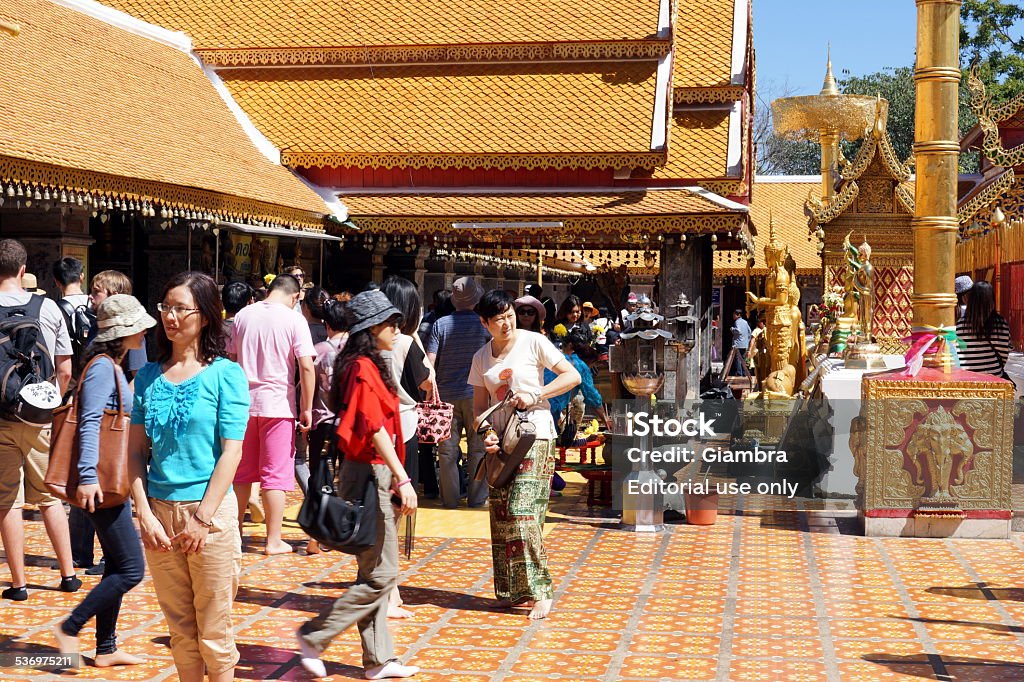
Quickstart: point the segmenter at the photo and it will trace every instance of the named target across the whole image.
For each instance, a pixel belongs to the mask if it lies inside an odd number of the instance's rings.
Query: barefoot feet
[[[94,661],[94,666],[102,668],[106,667],[134,665],[142,664],[146,660],[142,658],[119,650],[108,654],[96,654]]]
[[[265,554],[269,556],[272,555],[288,554],[294,551],[293,547],[289,544],[283,541],[272,544],[268,543],[265,550]]]
[[[407,678],[416,675],[419,671],[419,667],[403,665],[397,661],[390,661],[382,665],[364,669],[364,678],[372,680],[391,678]]]
[[[79,660],[79,638],[68,635],[62,630],[62,626],[59,624],[52,629],[53,634],[57,641],[57,648],[61,654],[73,654],[72,659],[72,667],[77,667],[80,665]]]
[[[553,599],[542,599],[535,602],[528,616],[530,620],[537,620],[546,618],[550,612],[553,604]]]

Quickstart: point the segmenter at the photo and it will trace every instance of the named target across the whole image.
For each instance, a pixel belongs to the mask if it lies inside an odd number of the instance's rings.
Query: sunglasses
[[[523,308],[525,309],[520,309],[515,312],[519,315],[528,316],[536,316],[537,312],[532,308]]]

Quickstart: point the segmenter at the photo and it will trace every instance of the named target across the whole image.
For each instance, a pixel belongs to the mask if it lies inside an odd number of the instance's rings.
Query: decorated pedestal
[[[861,415],[855,422],[850,439],[862,502],[860,508],[867,536],[960,537],[1007,538],[1010,533],[1013,412],[1013,384],[990,375],[954,370],[950,373],[926,367],[913,377],[900,370],[863,377]]]

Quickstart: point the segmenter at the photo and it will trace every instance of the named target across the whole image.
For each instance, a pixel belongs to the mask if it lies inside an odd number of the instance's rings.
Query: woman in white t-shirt
[[[513,480],[505,487],[489,489],[489,502],[495,594],[502,606],[530,606],[530,619],[546,618],[552,606],[553,588],[543,543],[542,531],[548,505],[551,477],[554,470],[556,430],[546,397],[563,394],[581,383],[580,374],[543,334],[517,329],[514,300],[503,290],[492,290],[483,296],[476,309],[492,338],[474,356],[468,381],[474,388],[474,411],[479,417],[492,403],[504,399],[511,390],[517,408],[525,410],[536,427],[537,439]],[[499,442],[495,433],[491,432],[483,439],[488,453],[496,452]],[[549,384],[543,385],[544,368],[552,370],[557,376]],[[492,426],[499,433],[504,426],[495,412]]]

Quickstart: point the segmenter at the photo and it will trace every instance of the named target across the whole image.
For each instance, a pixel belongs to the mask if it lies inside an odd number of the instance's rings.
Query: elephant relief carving
[[[974,456],[974,447],[964,427],[948,412],[942,406],[930,413],[914,430],[907,446],[907,451],[912,467],[910,471],[914,484],[925,486],[924,498],[936,501],[954,501],[949,488],[964,484],[965,473]]]

